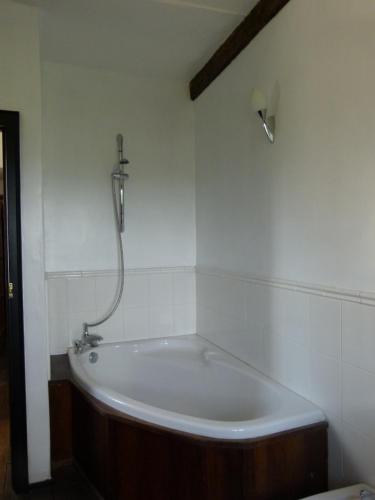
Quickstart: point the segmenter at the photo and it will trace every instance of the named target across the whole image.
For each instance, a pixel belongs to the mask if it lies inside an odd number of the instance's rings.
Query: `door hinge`
[[[8,285],[8,298],[10,299],[14,298],[14,284],[11,282],[9,282]]]

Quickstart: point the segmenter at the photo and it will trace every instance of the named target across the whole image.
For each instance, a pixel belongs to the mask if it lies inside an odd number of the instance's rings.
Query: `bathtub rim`
[[[285,430],[269,434],[247,438],[218,438],[189,432],[168,427],[129,415],[110,406],[93,396],[73,379],[65,381],[70,384],[73,390],[76,390],[84,400],[103,416],[110,418],[118,422],[132,425],[143,430],[150,430],[157,433],[164,434],[169,434],[181,439],[189,440],[202,445],[209,443],[214,446],[233,447],[241,447],[252,446],[257,443],[280,437],[297,432],[301,432],[311,429],[329,429],[329,423],[327,419],[302,426],[289,428]],[[52,380],[52,384],[57,382]]]
[[[215,420],[192,416],[168,410],[147,404],[119,393],[110,388],[100,384],[87,373],[79,359],[80,354],[74,354],[74,348],[69,348],[68,355],[71,371],[71,381],[96,401],[125,418],[130,418],[148,425],[154,425],[164,430],[173,431],[201,438],[230,441],[237,441],[254,440],[318,424],[327,424],[327,420],[322,410],[315,404],[265,375],[246,363],[199,335],[194,334],[181,336],[150,339],[103,343],[97,349],[125,344],[129,346],[144,343],[160,343],[167,340],[197,339],[232,358],[242,365],[268,385],[272,386],[283,393],[306,406],[306,411],[296,415],[283,416],[283,407],[273,413],[251,420],[229,421]]]

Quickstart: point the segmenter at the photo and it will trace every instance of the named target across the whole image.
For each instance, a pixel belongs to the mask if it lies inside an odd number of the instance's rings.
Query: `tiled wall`
[[[163,268],[161,269],[144,269],[128,271],[125,276],[125,289],[119,308],[110,320],[92,330],[102,335],[106,342],[194,333],[196,324],[195,313],[195,273],[193,268]],[[64,354],[73,341],[81,336],[83,321],[95,321],[107,311],[112,303],[118,280],[115,272],[86,272],[82,273],[48,273],[46,276],[48,288],[50,354]]]
[[[196,332],[320,406],[326,414],[329,421],[329,468],[331,485],[335,486],[356,481],[365,481],[375,485],[375,469],[372,464],[375,453],[375,302],[370,294],[287,282],[262,280],[247,276],[236,276],[205,269],[198,269],[196,276],[193,268],[174,268],[127,271],[124,296],[119,309],[112,319],[95,330],[108,341],[125,340],[192,333]],[[116,287],[118,277],[113,273],[60,273],[47,275],[48,291],[50,347],[51,354],[64,353],[73,340],[81,335],[82,321],[93,320],[105,312]]]
[[[246,276],[231,276],[208,270],[200,269],[197,274],[197,329],[198,333],[320,406],[326,414],[330,423],[329,438],[329,463],[330,483],[334,486],[362,480],[375,485],[375,469],[373,464],[375,455],[375,310],[369,293],[366,298],[360,292],[342,291],[287,282],[259,280]]]

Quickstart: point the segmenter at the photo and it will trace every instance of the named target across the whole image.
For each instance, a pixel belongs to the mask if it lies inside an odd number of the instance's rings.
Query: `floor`
[[[9,467],[10,461],[9,436],[9,421],[8,398],[8,385],[7,381],[6,358],[3,349],[0,358],[0,494],[5,492],[7,477],[7,472]]]
[[[24,495],[17,495],[12,491],[11,484],[11,471],[9,437],[8,387],[7,378],[6,361],[5,356],[0,355],[0,500],[98,500],[98,496],[91,490],[84,478],[80,475],[76,469],[71,466],[62,467],[55,471],[53,482],[48,486],[31,489],[29,493]]]
[[[29,493],[24,495],[16,495],[9,489],[9,482],[6,490],[0,498],[2,500],[98,500],[99,498],[90,488],[90,487],[84,479],[73,466],[65,466],[55,472],[53,482],[49,485],[42,487],[31,489]]]

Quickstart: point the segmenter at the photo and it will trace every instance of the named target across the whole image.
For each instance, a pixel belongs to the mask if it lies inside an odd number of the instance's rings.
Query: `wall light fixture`
[[[262,91],[254,87],[251,94],[251,102],[253,109],[260,118],[261,119],[263,128],[265,131],[269,141],[274,144],[275,136],[275,115],[268,116],[268,111],[266,98]]]

